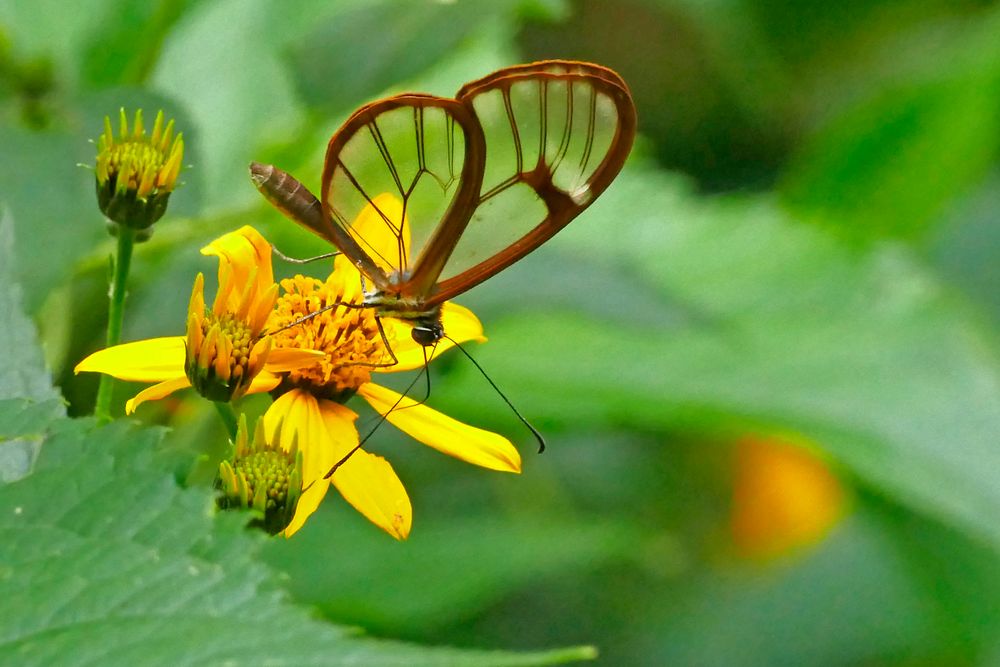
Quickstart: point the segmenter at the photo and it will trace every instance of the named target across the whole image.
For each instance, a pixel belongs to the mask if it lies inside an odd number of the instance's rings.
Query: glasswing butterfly
[[[598,65],[573,61],[551,60],[505,68],[461,87],[454,99],[411,93],[381,99],[359,108],[331,138],[326,154],[320,201],[289,174],[269,165],[251,164],[251,179],[266,198],[287,216],[333,244],[367,279],[363,306],[374,308],[377,316],[398,318],[414,324],[410,334],[417,343],[429,347],[445,336],[440,315],[442,304],[509,266],[545,242],[591,204],[619,173],[630,151],[636,131],[636,113],[628,87],[616,72]],[[371,208],[392,232],[395,247],[377,247],[352,228],[352,221]]]

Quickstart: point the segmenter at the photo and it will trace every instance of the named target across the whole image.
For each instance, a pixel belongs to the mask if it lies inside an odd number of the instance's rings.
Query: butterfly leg
[[[271,247],[273,254],[274,254],[283,260],[289,263],[302,265],[334,257],[342,253],[336,251],[322,254],[317,256],[301,259],[288,256],[281,252],[276,246],[272,244]]]
[[[368,306],[362,304],[337,301],[326,305],[318,310],[307,314],[280,328],[270,332],[264,331],[261,336],[281,332],[304,323],[319,315],[339,306],[344,306],[345,308],[354,309],[367,308]]]
[[[378,331],[380,335],[383,346],[390,356],[391,360],[384,363],[356,362],[344,363],[340,366],[362,366],[372,368],[383,368],[395,366],[399,363],[398,359],[395,355],[384,329],[381,318],[376,315],[375,319]],[[363,305],[360,307],[368,307]]]

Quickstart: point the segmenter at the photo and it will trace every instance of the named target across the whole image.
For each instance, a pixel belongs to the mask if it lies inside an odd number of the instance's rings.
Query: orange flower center
[[[288,372],[285,388],[299,387],[319,396],[341,401],[352,395],[362,385],[370,381],[372,368],[390,362],[391,358],[384,344],[374,312],[371,308],[349,307],[343,303],[361,305],[355,296],[346,295],[342,277],[333,275],[324,283],[317,279],[298,275],[291,279],[282,280],[280,284],[284,292],[268,321],[267,330],[272,331],[275,348],[311,349],[324,352],[328,355],[319,363],[304,369]]]

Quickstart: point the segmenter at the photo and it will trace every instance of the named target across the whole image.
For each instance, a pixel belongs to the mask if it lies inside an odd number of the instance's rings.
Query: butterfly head
[[[415,342],[425,347],[432,346],[444,337],[444,329],[439,317],[438,318],[421,320],[416,321],[411,331],[411,336]]]

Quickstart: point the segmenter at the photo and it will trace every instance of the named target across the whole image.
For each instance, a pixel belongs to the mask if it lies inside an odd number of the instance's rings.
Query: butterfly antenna
[[[431,348],[430,356],[428,355],[426,346],[422,350],[424,359],[423,370],[425,377],[425,393],[423,397],[412,404],[399,409],[400,411],[424,404],[429,400],[431,392],[431,382],[430,373],[428,368],[430,359],[434,356],[438,343],[436,341]],[[412,388],[413,384],[409,386]]]
[[[458,342],[449,336],[445,336],[476,368],[517,417],[529,430],[536,440],[539,446],[538,453],[544,452],[546,445],[544,437],[517,409],[469,352],[462,347]]]
[[[427,360],[425,351],[425,364],[418,375],[414,378],[399,397],[387,411],[381,415],[370,431],[345,455],[330,468],[323,478],[328,479],[362,447],[386,420],[389,414],[395,410],[419,380],[421,376],[427,372]]]

